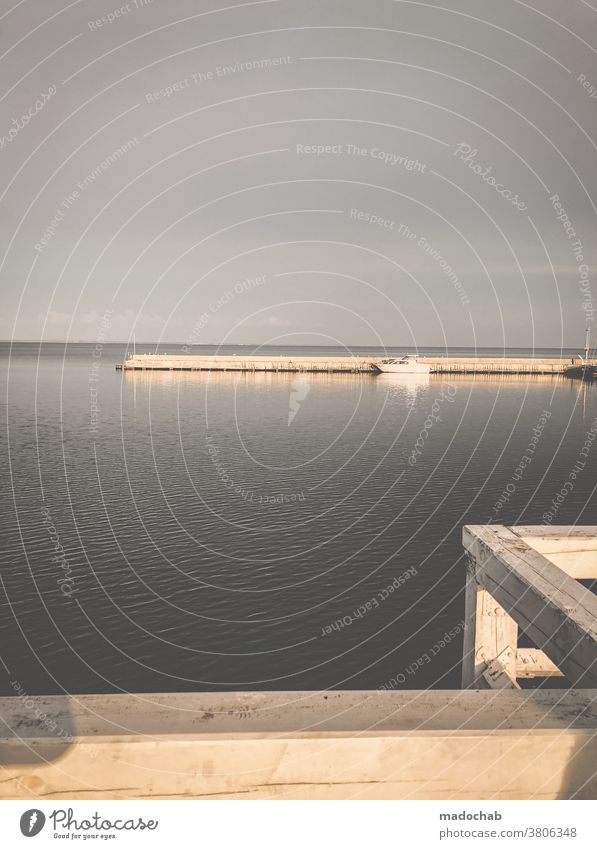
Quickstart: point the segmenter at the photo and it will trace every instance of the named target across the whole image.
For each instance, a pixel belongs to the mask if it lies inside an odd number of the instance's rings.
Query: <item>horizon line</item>
[[[44,339],[0,339],[0,344],[34,344],[91,345],[95,344],[106,345],[139,345],[150,346],[174,345],[191,348],[212,347],[275,347],[298,348],[310,347],[325,348],[378,348],[382,349],[389,348],[468,348],[476,350],[517,348],[527,350],[534,350],[538,348],[553,350],[576,349],[579,345],[564,345],[554,346],[537,344],[533,346],[512,344],[478,345],[465,345],[453,343],[444,345],[436,344],[421,344],[417,345],[402,343],[374,345],[369,344],[330,345],[309,343],[287,344],[281,344],[254,342],[239,343],[229,342],[224,343],[218,342],[195,343],[189,344],[179,341],[143,341],[121,340],[99,342],[95,339],[84,340]]]

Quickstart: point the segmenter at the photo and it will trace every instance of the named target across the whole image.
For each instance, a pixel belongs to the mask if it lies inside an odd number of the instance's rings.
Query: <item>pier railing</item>
[[[572,687],[597,687],[597,597],[578,580],[597,578],[597,527],[529,526],[465,526],[463,540],[467,555],[466,608],[462,684],[463,688],[519,688],[518,678],[565,676]],[[533,642],[535,648],[518,648],[519,629]]]
[[[463,530],[468,562],[463,690],[388,690],[354,691],[30,696],[26,693],[0,699],[0,798],[19,799],[219,798],[336,799],[512,799],[597,798],[597,598],[578,581],[597,576],[597,528],[467,527]],[[520,678],[562,674],[572,686],[566,689],[519,689]],[[535,648],[518,647],[520,629],[532,640]]]

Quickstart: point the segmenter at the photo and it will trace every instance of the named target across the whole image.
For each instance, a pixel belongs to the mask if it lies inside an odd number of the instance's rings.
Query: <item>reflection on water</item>
[[[114,372],[123,352],[105,345],[97,389],[90,383],[91,347],[68,352],[44,351],[38,361],[28,348],[2,363],[8,390],[10,471],[1,515],[3,585],[0,643],[6,667],[4,693],[16,678],[27,692],[138,690],[376,688],[393,681],[406,688],[458,686],[463,606],[462,525],[467,522],[539,523],[563,485],[597,417],[595,387],[554,378],[322,374]],[[555,512],[554,523],[593,522],[593,456]],[[529,443],[545,410],[550,415],[531,454]],[[95,396],[97,427],[90,427]],[[531,457],[517,474],[523,456]]]
[[[417,394],[428,388],[431,378],[429,374],[404,374],[382,373],[376,376],[380,383],[380,387],[386,390],[389,398],[398,400],[404,398],[411,403],[415,401]]]

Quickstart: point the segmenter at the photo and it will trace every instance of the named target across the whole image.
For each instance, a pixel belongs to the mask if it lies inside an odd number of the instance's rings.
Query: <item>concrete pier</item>
[[[381,357],[354,357],[348,356],[328,357],[252,355],[212,355],[138,354],[130,357],[122,364],[117,364],[115,368],[130,371],[229,371],[252,372],[343,373],[376,373],[375,364]],[[421,357],[419,361],[429,365],[434,374],[465,374],[564,375],[573,364],[570,358],[537,359],[523,358]]]

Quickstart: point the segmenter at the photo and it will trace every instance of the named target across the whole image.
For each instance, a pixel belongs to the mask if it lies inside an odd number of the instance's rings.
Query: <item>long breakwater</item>
[[[116,366],[117,370],[134,371],[208,371],[334,373],[375,373],[380,357],[344,356],[325,357],[253,355],[211,355],[135,354]],[[568,358],[519,358],[419,357],[419,362],[429,365],[432,373],[441,374],[472,374],[563,375],[579,365],[579,361]]]

